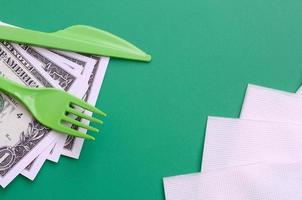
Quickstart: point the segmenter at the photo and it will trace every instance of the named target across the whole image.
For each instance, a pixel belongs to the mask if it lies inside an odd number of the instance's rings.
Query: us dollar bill
[[[95,105],[98,98],[99,94],[105,74],[109,61],[109,57],[89,57],[97,61],[93,67],[93,70],[91,71],[89,76],[88,83],[89,86],[85,94],[82,98],[82,99],[86,101],[92,105]],[[82,148],[84,141],[82,138],[78,138],[70,136],[67,136],[64,147],[62,153],[63,155],[74,158],[79,158]],[[87,130],[74,126],[74,128],[86,134]],[[76,120],[78,120],[82,122],[82,123],[89,124],[89,121],[80,118]],[[92,113],[88,111],[83,111],[87,115],[92,115]]]
[[[84,84],[82,80],[80,80],[83,74],[83,70],[82,66],[63,57],[63,56],[55,54],[50,51],[46,49],[35,47],[23,45],[17,45],[17,48],[22,48],[21,51],[25,51],[24,54],[30,60],[35,60],[36,65],[43,69],[49,76],[52,80],[58,82],[60,87],[65,90],[69,87],[69,92],[75,94],[72,90],[77,89],[77,92],[85,90]],[[44,163],[46,159],[57,162],[60,156],[64,143],[66,136],[62,134],[57,140],[48,147],[29,165],[25,169],[21,174],[30,179],[30,180],[34,180]],[[78,87],[79,83],[81,83],[81,88]]]
[[[87,90],[88,86],[85,82],[86,77],[82,73],[81,75],[82,68],[81,66],[65,58],[46,49],[31,46],[21,45],[16,45],[15,47],[24,53],[25,57],[36,62],[36,65],[47,74],[49,79],[53,81],[62,89],[78,97],[84,96],[86,90]],[[53,148],[50,152],[50,155],[46,158],[54,162],[58,162],[64,143],[66,136],[62,134],[55,144]]]
[[[95,106],[104,77],[109,62],[109,58],[105,57],[98,57],[88,56],[80,54],[74,53],[55,50],[51,50],[55,53],[62,56],[67,59],[75,63],[80,65],[82,68],[81,73],[84,77],[83,82],[88,85],[87,90],[85,90],[85,94],[81,98],[91,104]],[[83,145],[84,139],[68,136],[65,140],[63,148],[61,153],[66,156],[74,158],[79,158],[80,153]],[[86,134],[86,130],[76,126],[71,127],[82,132]],[[87,120],[79,118],[75,119],[84,123],[89,124]],[[92,115],[92,112],[85,111],[85,114]],[[79,111],[84,112],[84,110],[79,109]]]
[[[2,93],[0,93],[0,162],[0,186],[5,187],[28,165],[52,142],[57,139],[57,134],[53,133],[47,128],[38,123],[25,108],[24,106],[15,99]],[[21,84],[31,87],[54,87],[55,84],[48,80],[45,76],[46,74],[30,62],[10,43],[4,41],[0,43],[0,75]]]
[[[45,49],[23,45],[14,44],[14,47],[20,51],[25,58],[35,64],[35,66],[46,74],[47,80],[52,81],[55,85],[56,88],[62,89],[66,91],[75,95],[82,95],[85,89],[84,84],[81,84],[80,76],[80,72],[81,66],[53,53]],[[59,134],[56,141],[52,144],[52,148],[48,147],[29,165],[25,169],[21,174],[33,181],[36,176],[44,163],[46,158],[52,161],[57,162],[60,155],[61,149],[57,150],[56,143],[67,137],[63,134]],[[81,87],[78,86],[81,85]]]
[[[51,50],[55,53],[71,61],[72,62],[77,64],[81,66],[81,68],[80,72],[82,77],[84,77],[82,80],[82,84],[88,85],[87,86],[87,87],[83,94],[83,95],[77,97],[84,99],[85,101],[85,97],[88,90],[90,86],[90,79],[92,72],[98,61],[97,59],[93,59],[87,56],[81,54],[56,50]],[[65,155],[64,154],[64,148],[69,141],[73,143],[76,139],[74,137],[70,137],[66,135],[66,137],[60,139],[61,141],[57,143],[56,148],[60,150],[61,154]],[[79,121],[82,121],[81,118],[75,117],[73,118]],[[73,129],[79,130],[79,127],[75,126],[72,126]],[[85,111],[81,108],[77,108],[78,111],[83,112]],[[67,156],[72,157],[74,156],[67,155]]]
[[[38,66],[42,69],[48,74],[50,79],[58,83],[59,87],[69,92],[74,94],[79,95],[84,92],[79,92],[80,81],[78,79],[83,77],[79,77],[79,70],[74,70],[80,68],[80,65],[69,61],[45,49],[31,46],[23,45],[15,45],[16,49],[22,48],[21,52],[23,50],[30,56],[29,60],[35,60]]]
[[[78,76],[79,74],[83,75],[84,71],[82,67],[83,63],[71,62],[62,55],[58,57],[50,56],[48,50],[35,47],[26,46],[24,45],[20,46],[15,44],[11,44],[15,49],[27,62],[36,67],[43,78],[38,77],[44,87],[54,87],[58,88],[60,87],[66,91],[69,91],[70,93],[74,93],[82,91],[85,93],[86,90],[81,88],[80,86],[83,86],[83,80],[81,81],[79,77],[83,77],[87,79],[87,76]],[[37,172],[45,161],[44,157],[50,152],[51,146],[61,139],[57,136],[52,143],[41,153],[36,158],[32,155],[37,155],[36,151],[31,150],[31,156],[27,156],[26,158],[30,158],[31,162],[27,161],[23,162],[23,166],[18,168],[20,169],[26,166],[25,163],[29,163],[23,173],[28,178],[32,179],[36,176]],[[0,155],[0,159],[1,163],[7,159],[7,154]],[[11,176],[10,180],[19,173],[15,173],[11,173],[15,176]],[[47,145],[46,143],[42,145],[44,149]],[[9,24],[4,24],[0,22],[0,25],[7,25]],[[84,93],[76,95],[80,97]],[[89,68],[85,68],[85,71],[89,70]],[[26,53],[20,51],[23,49]],[[53,77],[50,79],[47,75]],[[24,55],[30,55],[27,57]],[[46,84],[47,81],[50,84]],[[7,184],[8,182],[1,185]],[[81,85],[74,84],[76,83]]]
[[[37,175],[47,158],[54,145],[55,141],[54,141],[46,148],[41,153],[37,158],[23,170],[21,174],[27,178],[31,180],[33,180],[35,179]]]

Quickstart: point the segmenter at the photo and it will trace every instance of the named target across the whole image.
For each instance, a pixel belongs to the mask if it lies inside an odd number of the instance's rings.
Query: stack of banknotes
[[[164,183],[166,200],[200,200],[205,199],[210,200],[240,200],[244,199],[253,200],[281,200],[288,199],[295,200],[302,199],[302,106],[302,87],[296,93],[292,93],[260,86],[250,84],[247,88],[239,119],[220,117],[208,117],[205,133],[205,137],[201,169],[201,173],[197,173],[164,178]]]
[[[105,73],[109,60],[107,57],[95,57],[75,53],[52,50],[0,41],[0,75],[19,83],[31,87],[51,87],[60,89],[72,94],[90,103],[95,106],[97,100]],[[79,158],[83,144],[83,139],[71,137],[66,135],[57,133],[39,124],[25,108],[24,106],[14,99],[0,92],[0,95],[0,185],[5,188],[16,176],[21,175],[34,180],[46,159],[57,163],[61,155],[73,158]],[[72,127],[81,131],[85,133],[83,129],[76,127]],[[49,106],[52,106],[52,102],[49,102]],[[86,114],[92,115],[88,111]],[[82,119],[84,123],[89,123]]]

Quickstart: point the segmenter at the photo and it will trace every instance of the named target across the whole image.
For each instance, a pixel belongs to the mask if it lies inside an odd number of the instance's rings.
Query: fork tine
[[[59,129],[56,131],[62,132],[75,137],[78,137],[91,140],[95,140],[96,139],[92,136],[87,134],[85,134],[81,132],[68,127],[61,124]]]
[[[99,132],[99,130],[93,127],[87,125],[76,120],[66,116],[65,115],[62,119],[62,120],[70,123],[77,126],[84,128],[88,130],[90,130],[94,132]]]
[[[69,107],[69,108],[66,109],[66,111],[77,116],[88,120],[96,123],[103,124],[103,121],[100,120],[90,116],[74,109]]]
[[[77,106],[79,106],[85,109],[95,113],[102,116],[106,116],[106,114],[97,108],[82,100],[73,96],[71,96],[71,103]]]

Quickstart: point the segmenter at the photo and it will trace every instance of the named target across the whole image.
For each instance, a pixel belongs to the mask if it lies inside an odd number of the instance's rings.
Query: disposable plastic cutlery
[[[116,36],[108,32],[93,27],[82,25],[77,25],[66,28],[66,29],[51,33],[48,33],[37,31],[27,29],[4,25],[0,25],[0,40],[4,40],[19,43],[26,44],[48,48],[58,49],[63,50],[89,54],[103,56],[115,57],[134,60],[145,61],[151,61],[151,56],[147,54],[132,44],[123,39]]]
[[[16,98],[23,103],[32,114],[35,118],[38,121],[45,126],[58,132],[67,134],[72,136],[95,140],[94,137],[73,129],[69,126],[74,125],[95,132],[100,131],[96,128],[92,127],[74,119],[71,115],[86,119],[93,122],[101,124],[104,123],[100,120],[85,114],[75,109],[75,107],[80,107],[84,109],[92,112],[102,116],[106,116],[106,114],[100,110],[82,100],[71,95],[61,90],[56,89],[52,88],[36,88],[26,87],[19,84],[13,82],[3,77],[0,77],[0,90],[7,94]]]

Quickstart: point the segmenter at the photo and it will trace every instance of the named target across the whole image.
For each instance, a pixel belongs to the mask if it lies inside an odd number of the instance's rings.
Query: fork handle
[[[31,95],[30,94],[29,88],[25,87],[10,80],[1,76],[0,77],[0,90],[7,94],[8,94],[15,97],[19,100],[23,102],[25,101],[27,95]]]

